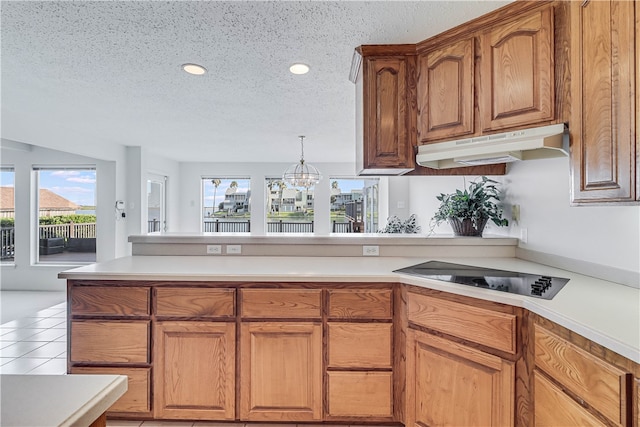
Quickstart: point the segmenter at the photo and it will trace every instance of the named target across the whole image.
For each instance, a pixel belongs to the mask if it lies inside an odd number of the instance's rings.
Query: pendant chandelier
[[[284,172],[283,177],[284,181],[294,187],[301,187],[308,188],[312,187],[320,181],[323,178],[317,168],[310,164],[304,162],[304,140],[305,136],[299,136],[301,145],[301,157],[299,162],[292,165]]]

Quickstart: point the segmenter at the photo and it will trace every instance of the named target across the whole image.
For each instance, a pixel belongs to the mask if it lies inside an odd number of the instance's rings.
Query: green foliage
[[[1,218],[0,221],[0,226],[3,228],[10,228],[14,227],[14,218]]]
[[[72,222],[77,224],[82,223],[96,223],[96,215],[89,215],[73,214],[71,215],[59,215],[47,217],[39,217],[39,225],[68,224]]]
[[[448,194],[442,193],[436,197],[441,203],[438,209],[432,219],[436,226],[450,218],[472,219],[475,223],[482,218],[488,218],[498,226],[508,226],[508,220],[503,217],[503,210],[497,204],[500,200],[500,194],[495,181],[483,176],[480,181],[471,182],[468,188],[463,191],[457,189],[454,193]]]
[[[380,233],[402,233],[411,234],[420,233],[421,227],[417,225],[416,218],[415,214],[412,214],[407,220],[403,222],[400,218],[396,216],[392,216],[388,218],[387,223],[384,229],[377,231]]]

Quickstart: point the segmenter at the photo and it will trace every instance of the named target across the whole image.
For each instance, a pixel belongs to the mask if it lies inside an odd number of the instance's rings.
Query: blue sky
[[[88,206],[95,206],[95,200],[96,176],[96,170],[79,170],[42,170],[38,171],[39,177],[40,188],[45,188],[79,205]],[[0,174],[0,184],[3,186],[14,186],[14,172],[2,171]]]

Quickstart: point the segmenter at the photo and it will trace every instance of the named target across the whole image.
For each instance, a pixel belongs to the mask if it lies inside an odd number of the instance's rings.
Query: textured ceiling
[[[355,86],[347,80],[354,47],[364,44],[415,43],[508,3],[508,1],[382,1],[376,2],[326,1],[75,1],[1,1],[2,138],[85,154],[98,143],[142,146],[159,155],[180,161],[252,162],[295,161],[299,153],[299,135],[305,135],[305,157],[313,162],[353,162],[355,157]],[[202,77],[184,74],[179,65],[189,62],[205,65],[209,72]],[[304,76],[291,75],[287,69],[292,62],[307,62],[312,70]]]

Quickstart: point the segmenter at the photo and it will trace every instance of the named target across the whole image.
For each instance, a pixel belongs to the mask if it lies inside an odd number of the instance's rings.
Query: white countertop
[[[119,280],[242,281],[281,281],[290,282],[305,281],[328,282],[398,282],[511,305],[525,308],[559,324],[640,364],[640,289],[634,288],[515,258],[432,258],[444,261],[499,269],[569,278],[569,282],[552,300],[548,300],[500,292],[394,273],[393,270],[427,261],[423,258],[393,257],[310,257],[226,256],[221,257],[193,256],[135,256],[116,259],[108,262],[89,265],[62,272],[58,277],[69,279]]]
[[[87,426],[100,417],[127,389],[127,377],[120,375],[0,375],[0,424],[8,427],[63,426],[75,426],[82,427]]]

